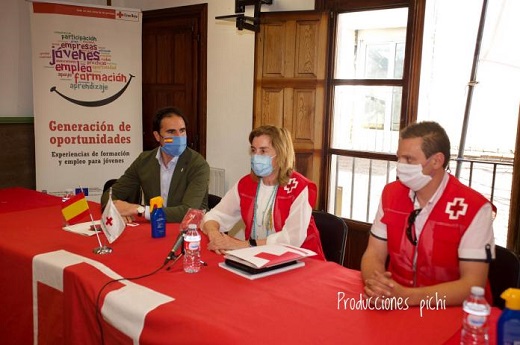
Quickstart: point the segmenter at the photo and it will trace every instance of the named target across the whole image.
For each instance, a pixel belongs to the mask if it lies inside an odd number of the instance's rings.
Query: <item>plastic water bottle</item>
[[[185,272],[190,273],[195,273],[199,272],[201,266],[200,249],[200,245],[201,237],[197,230],[196,224],[189,224],[188,229],[184,237],[184,250],[183,267]]]
[[[474,286],[471,289],[471,294],[463,303],[463,315],[461,337],[460,345],[479,344],[488,344],[489,339],[488,334],[488,317],[490,313],[490,306],[487,302],[484,296],[484,290],[482,287]]]

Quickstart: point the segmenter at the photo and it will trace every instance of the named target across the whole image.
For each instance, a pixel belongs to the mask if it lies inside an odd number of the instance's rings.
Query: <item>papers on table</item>
[[[317,255],[313,251],[306,249],[287,245],[277,244],[269,245],[246,248],[228,251],[224,257],[225,262],[218,265],[227,270],[240,275],[249,279],[255,279],[283,272],[304,266],[304,263],[298,260],[311,256]]]
[[[288,266],[283,266],[279,268],[273,268],[269,270],[259,273],[252,273],[245,271],[241,269],[230,266],[224,262],[219,263],[220,267],[231,272],[248,279],[253,280],[280,273],[298,268],[302,267],[306,264],[301,261],[296,261],[295,263]]]
[[[90,221],[67,226],[63,227],[63,231],[64,230],[80,234],[86,236],[92,236],[96,233],[93,228],[94,224],[95,224],[96,229],[101,230],[100,225],[100,220],[93,221],[95,222]]]
[[[307,257],[316,255],[316,253],[310,250],[289,245],[279,244],[273,244],[269,245],[259,246],[227,251],[225,257],[225,258],[242,263],[255,268],[271,267],[291,261],[293,261]]]

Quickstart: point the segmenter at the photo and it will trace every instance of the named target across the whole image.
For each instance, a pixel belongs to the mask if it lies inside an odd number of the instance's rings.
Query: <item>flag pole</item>
[[[108,254],[112,252],[112,248],[111,248],[107,246],[103,246],[99,235],[99,230],[101,230],[101,226],[96,226],[94,219],[90,210],[90,208],[88,208],[89,212],[89,214],[92,224],[93,231],[95,232],[99,245],[99,247],[93,249],[94,254]],[[80,184],[80,189],[83,193],[83,189]],[[110,199],[111,197],[111,188],[110,190]]]

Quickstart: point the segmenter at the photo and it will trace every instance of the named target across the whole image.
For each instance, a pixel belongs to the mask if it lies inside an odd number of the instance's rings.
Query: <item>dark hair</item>
[[[157,131],[158,133],[160,132],[161,124],[162,119],[166,117],[177,116],[181,117],[182,118],[184,122],[186,127],[188,126],[188,122],[186,118],[181,109],[171,106],[170,107],[166,107],[159,110],[157,112],[154,117],[152,125],[152,131]]]
[[[404,139],[417,138],[423,138],[421,148],[427,159],[434,154],[439,152],[443,154],[445,159],[443,166],[445,168],[447,167],[450,159],[450,141],[445,131],[438,123],[431,121],[425,121],[412,124],[403,129],[400,134],[400,138]]]

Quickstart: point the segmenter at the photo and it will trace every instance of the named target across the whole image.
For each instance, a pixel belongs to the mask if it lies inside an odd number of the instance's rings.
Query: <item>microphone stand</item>
[[[176,255],[170,260],[168,260],[165,264],[165,265],[169,263],[167,262],[169,261],[171,262],[166,269],[168,272],[174,265],[184,254],[183,252],[182,252],[177,255]]]
[[[180,230],[178,237],[178,240],[180,240],[179,247],[180,245],[181,250],[179,254],[174,254],[176,253],[172,251],[176,249],[171,250],[173,253],[167,257],[163,265],[168,265],[167,270],[170,270],[173,266],[184,254],[184,237],[185,231]],[[175,247],[177,245],[174,245],[174,249]],[[171,262],[169,266],[168,263]]]
[[[172,268],[177,261],[184,255],[185,255],[184,242],[184,237],[185,231],[181,231],[179,235],[179,236],[183,237],[180,244],[181,250],[179,254],[177,254],[173,253],[172,257],[168,256],[163,265],[164,266],[168,265],[169,266],[165,269],[168,271]],[[204,266],[208,266],[207,262],[200,260],[200,264]],[[167,263],[171,262],[169,265]]]

